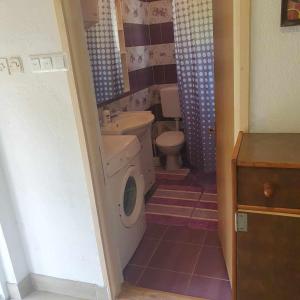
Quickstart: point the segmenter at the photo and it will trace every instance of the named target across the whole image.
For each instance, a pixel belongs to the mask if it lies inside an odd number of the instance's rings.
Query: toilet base
[[[177,170],[181,168],[182,164],[181,156],[179,155],[167,155],[166,160],[166,170],[170,171]]]

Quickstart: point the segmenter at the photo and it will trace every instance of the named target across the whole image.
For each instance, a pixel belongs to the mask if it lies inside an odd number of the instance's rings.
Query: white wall
[[[79,144],[71,102],[66,73],[31,74],[28,55],[62,51],[52,0],[0,0],[0,57],[13,56],[21,56],[24,63],[25,73],[11,76],[0,75],[0,146],[6,177],[14,204],[30,271],[39,274],[103,285],[103,282],[94,232],[88,193],[85,180]]]
[[[20,234],[14,210],[9,192],[5,178],[3,172],[1,165],[0,166],[0,264],[2,263],[5,278],[8,282],[13,283],[18,283],[28,275],[29,271],[25,256]]]
[[[299,82],[300,76],[300,27],[284,28],[280,28],[281,0],[252,0],[251,56],[251,87],[250,110],[250,128],[252,132],[300,132],[300,119],[299,115],[300,107],[300,86]]]

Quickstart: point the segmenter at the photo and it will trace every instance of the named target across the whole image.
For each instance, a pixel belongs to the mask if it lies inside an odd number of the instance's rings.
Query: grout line
[[[187,293],[190,287],[191,281],[192,281],[192,277],[193,277],[199,260],[202,250],[203,250],[207,235],[207,231],[205,231],[205,232],[202,244],[200,249],[198,253],[196,258],[194,267],[189,279],[187,287],[185,291],[185,293]]]
[[[198,198],[198,200],[194,205],[193,209],[191,213],[190,218],[188,225],[188,227],[190,223],[193,219],[193,216],[197,209],[197,204],[199,200]],[[201,199],[201,196],[200,197]]]
[[[149,203],[150,205],[155,206],[169,207],[171,207],[169,206],[178,208],[182,208],[185,206],[174,205],[160,204],[153,203]],[[189,208],[194,208],[194,206],[192,207],[186,207]],[[193,201],[196,202],[198,201]]]
[[[198,277],[202,277],[210,279],[218,280],[222,281],[229,282],[231,281],[228,279],[221,278],[209,276],[207,275],[198,274],[194,274],[193,276]]]
[[[189,201],[198,202],[199,200],[200,199],[184,198],[183,197],[181,198],[179,197],[167,196],[153,195],[154,198],[168,199],[175,200],[181,200],[186,201],[184,200]]]
[[[160,175],[178,176],[182,176],[184,180],[189,174],[190,173],[184,172],[186,173],[180,172],[182,173],[170,173],[166,171],[159,171],[154,173],[159,176]]]
[[[218,222],[218,219],[207,218],[199,217],[191,217],[191,220],[197,220],[195,221],[199,220],[202,221],[215,222],[213,223]]]
[[[205,192],[205,189],[203,193],[203,194],[207,195],[216,196],[217,194],[218,193]]]
[[[191,218],[190,214],[184,215],[180,215],[172,213],[166,212],[158,212],[150,211],[146,211],[146,215],[159,215],[171,217],[186,218]],[[188,208],[188,210],[193,210],[193,207],[187,207],[182,206],[182,208]]]
[[[218,202],[216,201],[203,200],[202,198],[198,200],[200,201],[198,202],[207,203],[213,203],[218,204]]]
[[[158,242],[155,248],[154,248],[153,252],[148,261],[144,267],[144,269],[141,273],[137,281],[136,282],[137,286],[139,286],[140,281],[142,278],[146,270],[149,266],[149,265],[157,250],[162,242],[165,235],[170,226],[168,225],[165,230],[160,239],[158,239]]]
[[[218,211],[215,209],[201,208],[198,207],[195,208],[202,211]],[[199,202],[201,202],[200,200]],[[197,200],[197,202],[198,202],[198,201]]]
[[[163,269],[155,267],[147,266],[149,267],[143,267],[138,265],[132,264],[130,264],[130,266],[139,267],[143,269],[150,269],[160,271],[165,271],[170,272],[175,274],[188,275],[192,275],[194,276],[207,278],[216,280],[220,280],[224,281],[229,282],[229,279],[225,279],[209,276],[208,275],[196,274],[189,273],[176,271],[169,269]]]
[[[175,244],[180,244],[192,246],[201,246],[201,248],[207,247],[212,248],[221,248],[220,246],[210,245],[205,244],[205,242],[200,244],[190,242],[184,242],[178,241],[167,239],[163,239],[163,241],[167,242],[171,242]],[[160,242],[160,239],[148,238],[147,236],[146,239],[154,240],[158,242]],[[203,230],[205,233],[205,238],[207,235],[208,230],[200,229],[198,230]],[[140,266],[138,267],[144,267],[143,265],[131,264],[130,265]]]
[[[159,188],[155,191],[163,191],[177,193],[187,193],[196,194],[200,194],[201,197],[202,195],[202,193],[198,191],[192,191],[173,189],[166,189],[157,187]]]

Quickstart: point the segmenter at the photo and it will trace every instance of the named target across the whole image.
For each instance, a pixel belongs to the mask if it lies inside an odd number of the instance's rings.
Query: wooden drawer
[[[300,209],[300,170],[298,169],[261,168],[253,167],[238,167],[237,172],[237,197],[239,205],[260,206],[279,208]],[[264,192],[268,193],[271,190],[266,190],[270,184],[272,194],[269,198],[265,196]]]

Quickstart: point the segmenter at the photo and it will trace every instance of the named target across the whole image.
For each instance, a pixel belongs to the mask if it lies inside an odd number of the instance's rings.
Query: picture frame
[[[281,27],[294,26],[300,25],[300,0],[282,0],[281,15]]]

